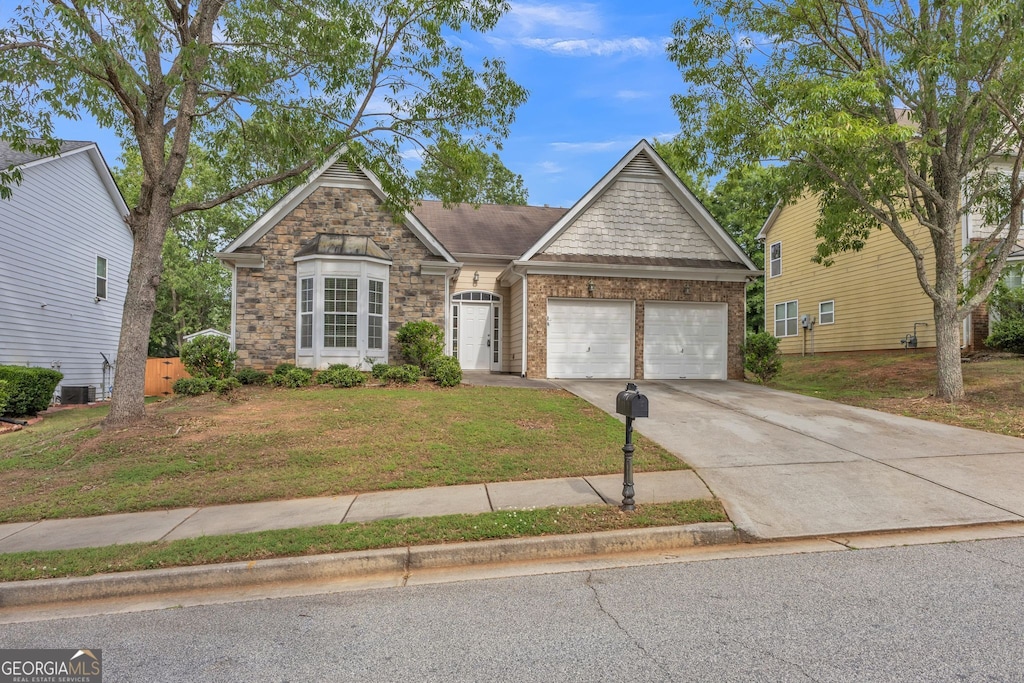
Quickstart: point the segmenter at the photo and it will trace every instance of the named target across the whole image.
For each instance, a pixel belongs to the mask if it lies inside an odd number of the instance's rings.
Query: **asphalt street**
[[[1024,539],[1015,539],[708,561],[395,588],[4,625],[2,647],[102,648],[107,681],[629,681],[1024,681],[1020,631],[1024,610]]]

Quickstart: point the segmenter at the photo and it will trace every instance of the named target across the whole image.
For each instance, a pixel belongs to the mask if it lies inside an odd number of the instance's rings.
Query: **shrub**
[[[239,381],[241,385],[261,385],[266,383],[269,374],[247,367],[236,370],[234,377]]]
[[[289,363],[285,362],[277,365],[273,371],[273,375],[280,375],[285,374],[296,367],[293,363]]]
[[[330,366],[325,370],[318,373],[315,379],[317,384],[333,386],[337,388],[348,388],[361,385],[366,382],[366,375],[362,372],[345,364],[337,364]]]
[[[1014,317],[998,320],[993,324],[992,333],[984,342],[986,346],[996,349],[1019,354],[1024,354],[1024,318]]]
[[[239,379],[233,376],[222,379],[215,379],[210,381],[210,389],[221,396],[225,395],[238,388],[242,385]]]
[[[780,372],[782,365],[782,360],[778,350],[778,338],[767,332],[761,332],[749,335],[743,346],[744,362],[745,369],[752,373],[761,384],[767,384]]]
[[[431,361],[443,353],[443,330],[437,325],[428,321],[415,321],[406,323],[399,328],[396,335],[396,339],[405,358],[422,369],[426,369]]]
[[[11,394],[8,388],[8,383],[4,380],[0,380],[0,415],[4,415],[4,410],[9,399]]]
[[[53,399],[54,392],[63,378],[63,373],[47,368],[33,368],[17,366],[0,366],[0,380],[6,381],[6,405],[0,414],[9,415],[33,415],[48,408]]]
[[[186,370],[194,377],[210,377],[218,379],[224,379],[232,375],[237,353],[231,351],[229,341],[223,337],[210,335],[195,338],[183,344],[180,353],[180,358]]]
[[[299,388],[308,386],[312,383],[313,371],[305,368],[292,367],[278,374],[275,368],[275,373],[268,378],[268,383],[275,386],[280,386],[290,388]]]
[[[178,380],[173,384],[172,388],[175,394],[186,396],[198,396],[211,391],[214,380],[204,377],[192,377],[190,378],[182,378]]]
[[[442,387],[449,387],[456,386],[462,381],[462,371],[459,361],[455,358],[448,356],[441,356],[433,361],[430,372],[435,381]]]
[[[390,365],[386,363],[379,363],[372,365],[371,374],[375,379],[382,380],[386,380],[387,377],[391,369]]]
[[[389,382],[404,384],[412,384],[418,381],[422,373],[418,366],[410,364],[390,367],[387,373],[383,379]]]

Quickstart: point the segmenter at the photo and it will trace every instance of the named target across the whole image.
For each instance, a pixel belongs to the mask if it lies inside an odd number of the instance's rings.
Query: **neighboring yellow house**
[[[861,252],[838,253],[829,267],[812,262],[816,249],[815,225],[819,214],[819,203],[814,197],[806,196],[791,205],[777,206],[757,237],[764,240],[766,329],[780,338],[779,351],[785,354],[844,351],[903,349],[906,340],[916,332],[917,348],[935,347],[932,302],[919,286],[911,255],[887,228],[872,233]],[[929,272],[934,271],[934,254],[924,228],[918,224],[907,228],[925,255]]]

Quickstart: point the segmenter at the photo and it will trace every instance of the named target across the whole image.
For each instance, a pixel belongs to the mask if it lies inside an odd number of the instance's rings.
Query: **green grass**
[[[621,470],[624,429],[620,422],[580,399],[562,391],[460,386],[445,391],[423,385],[409,388],[307,389],[242,388],[227,400],[211,396],[176,398],[149,405],[147,421],[126,430],[100,430],[106,407],[62,411],[27,429],[0,437],[0,522],[88,516],[125,512],[358,493],[370,491],[613,473]],[[637,437],[636,471],[670,470],[686,467],[674,456],[641,436]]]
[[[651,527],[727,520],[718,501],[695,500],[668,504],[638,505],[634,512],[625,513],[612,506],[569,507],[377,521],[188,539],[170,542],[140,543],[106,547],[40,552],[25,552],[0,555],[0,581],[13,581],[231,562],[406,546]]]
[[[831,353],[808,357],[785,356],[782,371],[772,386],[776,388],[844,403],[937,422],[1024,438],[1024,358],[997,354],[977,354],[962,365],[966,398],[955,403],[935,399],[936,373],[934,350],[913,352],[871,353]]]

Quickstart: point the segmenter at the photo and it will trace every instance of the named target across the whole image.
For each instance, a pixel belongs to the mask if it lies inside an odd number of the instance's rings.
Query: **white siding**
[[[992,234],[993,226],[986,224],[984,217],[979,210],[975,210],[969,215],[968,236],[969,239],[978,239],[987,237]],[[991,169],[995,172],[1004,173],[1009,176],[1012,171],[1012,164],[1005,162],[994,162]]]
[[[104,396],[102,352],[115,361],[132,249],[132,238],[88,153],[80,152],[24,168],[22,185],[14,187],[11,200],[0,202],[0,364],[58,368],[65,376],[62,384],[74,386],[89,385],[96,387],[97,397]],[[99,302],[95,300],[96,256],[107,258],[107,299]]]

